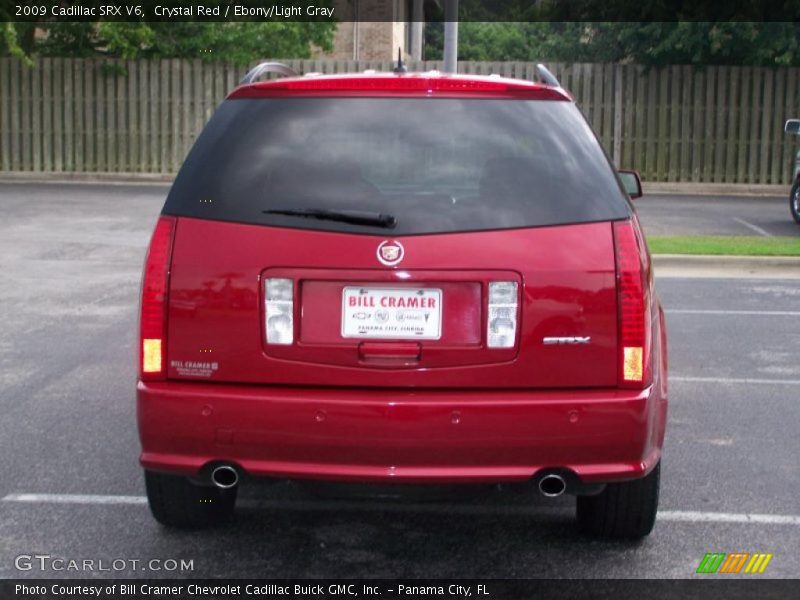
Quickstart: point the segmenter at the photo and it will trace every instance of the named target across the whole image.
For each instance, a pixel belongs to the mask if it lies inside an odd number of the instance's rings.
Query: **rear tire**
[[[634,481],[608,484],[600,494],[593,496],[578,496],[577,501],[577,519],[580,532],[597,537],[623,539],[633,539],[645,537],[652,531],[657,514],[660,480],[660,461],[646,477]]]
[[[230,519],[234,510],[237,492],[237,488],[223,489],[211,486],[203,486],[195,484],[185,477],[149,471],[145,471],[145,481],[149,507],[155,519],[164,526],[182,529],[196,529],[212,526]]]
[[[796,222],[800,225],[800,180],[797,180],[792,187],[790,194],[790,209],[793,217]]]

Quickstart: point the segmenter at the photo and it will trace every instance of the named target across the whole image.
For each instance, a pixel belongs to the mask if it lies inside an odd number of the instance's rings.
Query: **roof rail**
[[[557,87],[561,87],[560,83],[553,73],[542,64],[538,63],[536,66],[536,72],[538,77],[541,82],[547,85]]]
[[[292,77],[299,76],[299,74],[291,68],[283,63],[271,62],[264,62],[259,64],[248,72],[240,81],[240,85],[250,84],[254,82],[262,75],[266,73],[276,73],[285,76]]]

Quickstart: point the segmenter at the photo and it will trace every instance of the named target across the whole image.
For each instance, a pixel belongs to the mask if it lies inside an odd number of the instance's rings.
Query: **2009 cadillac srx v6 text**
[[[577,524],[586,534],[638,538],[651,532],[657,513],[660,461],[667,411],[667,352],[663,311],[654,292],[650,256],[630,198],[642,193],[636,174],[616,172],[570,95],[550,77],[544,82],[434,74],[373,73],[245,81],[222,103],[195,144],[176,179],[157,222],[146,259],[141,297],[138,419],[148,497],[154,517],[167,526],[195,527],[220,521],[231,515],[243,476],[387,484],[530,483],[547,496],[577,495]]]

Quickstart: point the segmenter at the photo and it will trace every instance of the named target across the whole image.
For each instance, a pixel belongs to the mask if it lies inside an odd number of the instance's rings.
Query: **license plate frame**
[[[346,286],[342,289],[341,334],[345,339],[418,340],[436,341],[442,338],[443,291],[439,288],[421,287],[395,288],[365,285],[367,286]],[[351,297],[361,298],[355,305],[351,305]]]

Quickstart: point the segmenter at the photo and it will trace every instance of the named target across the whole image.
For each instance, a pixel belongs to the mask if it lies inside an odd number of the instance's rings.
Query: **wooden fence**
[[[234,87],[246,69],[194,60],[125,61],[43,58],[29,68],[14,58],[0,58],[0,171],[175,173],[195,138],[222,98]],[[703,70],[681,65],[648,71],[637,65],[549,63],[564,87],[571,91],[617,165],[638,169],[647,181],[666,181],[770,184],[789,184],[796,137],[783,134],[783,120],[800,115],[800,68],[707,67]],[[368,69],[389,70],[392,63],[371,61],[283,60],[301,72],[346,72]],[[518,62],[485,63],[461,62],[460,73],[497,74],[528,79],[534,78],[534,64]],[[439,62],[410,63],[410,70],[427,70],[441,67]]]

